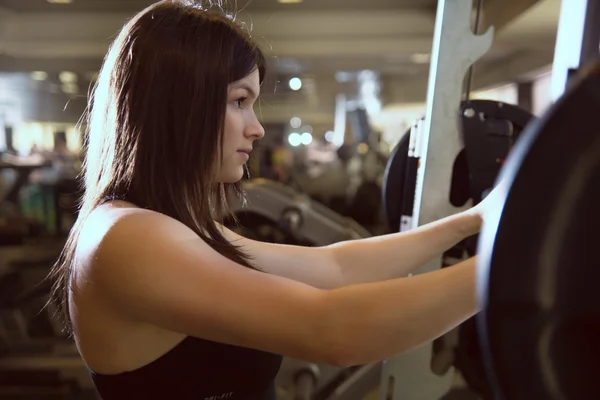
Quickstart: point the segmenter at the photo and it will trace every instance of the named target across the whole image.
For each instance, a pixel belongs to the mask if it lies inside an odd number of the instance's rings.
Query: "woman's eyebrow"
[[[232,90],[237,89],[244,89],[248,91],[252,97],[256,98],[258,97],[256,92],[248,85],[244,83],[235,83],[237,84],[233,84],[231,87]]]

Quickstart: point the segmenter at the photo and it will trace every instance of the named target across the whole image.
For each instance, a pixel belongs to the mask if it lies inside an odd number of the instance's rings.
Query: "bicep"
[[[239,265],[219,254],[194,235],[182,233],[179,227],[164,228],[152,230],[142,225],[150,222],[143,222],[132,232],[115,232],[108,241],[105,252],[98,257],[99,265],[106,266],[98,272],[98,282],[116,307],[133,318],[170,330],[205,339],[282,354],[294,357],[327,358],[316,344],[326,328],[322,308],[324,292],[309,286],[283,278],[259,272]]]

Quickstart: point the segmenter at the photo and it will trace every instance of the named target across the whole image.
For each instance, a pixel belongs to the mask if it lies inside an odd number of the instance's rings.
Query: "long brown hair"
[[[228,214],[227,197],[231,192],[243,197],[241,183],[227,184],[213,182],[214,173],[222,154],[221,136],[224,124],[229,84],[242,79],[258,68],[261,83],[265,73],[264,55],[241,25],[237,24],[232,16],[219,9],[203,7],[198,1],[180,0],[163,0],[142,11],[127,23],[111,46],[90,97],[89,105],[84,117],[86,154],[82,176],[83,194],[77,221],[72,228],[62,253],[50,274],[53,284],[51,300],[58,308],[67,332],[73,334],[69,310],[69,295],[76,245],[83,225],[92,210],[108,198],[123,199],[177,219],[193,230],[214,249],[223,255],[245,266],[253,268],[248,255],[225,239],[215,223]]]

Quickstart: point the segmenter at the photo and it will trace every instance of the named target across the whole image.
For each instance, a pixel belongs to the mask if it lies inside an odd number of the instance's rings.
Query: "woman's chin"
[[[244,175],[244,169],[242,166],[239,171],[232,172],[226,173],[221,173],[217,180],[220,183],[228,183],[232,184],[241,181]]]

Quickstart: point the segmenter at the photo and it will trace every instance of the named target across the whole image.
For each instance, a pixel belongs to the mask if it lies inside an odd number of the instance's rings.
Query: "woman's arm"
[[[265,272],[296,280],[318,288],[331,289],[353,284],[379,281],[407,276],[435,256],[442,253],[467,237],[478,232],[481,224],[481,219],[476,212],[466,211],[420,227],[411,231],[343,242],[323,247],[305,247],[264,243],[245,238],[224,227],[222,232],[230,242],[242,246]]]
[[[461,241],[479,231],[481,224],[481,218],[476,212],[468,211],[453,215],[419,227],[410,231],[339,243],[328,246],[340,271],[343,285],[381,281],[406,276],[414,271],[436,256],[444,252]]]
[[[147,211],[136,211],[114,223],[99,245],[86,247],[78,257],[79,263],[75,275],[76,291],[88,290],[111,312],[127,321],[154,325],[164,329],[210,340],[262,350],[296,358],[342,366],[362,364],[385,358],[427,342],[450,330],[475,312],[475,265],[472,259],[451,268],[407,278],[322,290],[291,280],[242,267],[217,253],[185,226],[165,216]]]
[[[354,285],[330,291],[329,298],[331,334],[339,338],[335,352],[338,356],[338,362],[344,366],[367,364],[405,352],[436,339],[456,327],[479,311],[476,293],[476,258],[471,258],[452,267],[404,278],[394,279],[382,282]]]

